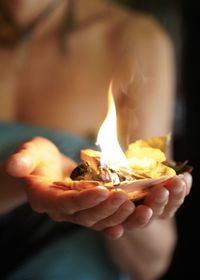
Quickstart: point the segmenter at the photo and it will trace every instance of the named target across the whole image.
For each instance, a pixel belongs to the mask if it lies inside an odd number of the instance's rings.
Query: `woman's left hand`
[[[185,173],[180,175],[176,176],[167,182],[163,183],[163,185],[158,185],[153,187],[145,198],[142,204],[138,205],[135,210],[122,224],[112,228],[105,229],[104,231],[107,237],[114,238],[118,236],[120,231],[122,236],[122,231],[126,230],[130,231],[138,228],[142,228],[146,226],[153,220],[157,218],[164,219],[168,219],[173,217],[179,208],[183,203],[186,197],[190,192],[192,184],[192,177],[190,173]]]

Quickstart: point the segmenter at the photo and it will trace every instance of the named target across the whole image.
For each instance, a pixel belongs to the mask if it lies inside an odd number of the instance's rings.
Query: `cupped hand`
[[[105,187],[92,183],[76,182],[76,189],[84,189],[81,191],[70,189],[71,185],[70,181],[66,181],[65,178],[69,177],[76,164],[74,161],[62,154],[52,142],[45,138],[40,137],[36,137],[23,144],[19,148],[8,160],[6,165],[8,173],[12,176],[24,178],[26,182],[26,191],[28,200],[34,211],[41,213],[47,213],[54,221],[68,221],[100,231],[102,231],[107,228],[113,227],[123,223],[134,210],[135,206],[128,198],[125,192],[118,190],[109,192]],[[65,188],[62,183],[59,186],[58,181],[65,182]]]
[[[142,228],[148,225],[152,221],[156,218],[163,219],[168,219],[173,217],[179,208],[183,203],[186,197],[190,192],[192,184],[192,177],[190,173],[185,173],[180,175],[176,176],[162,184],[152,187],[141,204],[135,208],[135,210],[126,220],[123,224],[116,226],[118,227],[109,228],[105,230],[107,236],[111,236],[109,237],[112,238],[120,234],[122,235],[125,230],[131,231],[137,228]]]

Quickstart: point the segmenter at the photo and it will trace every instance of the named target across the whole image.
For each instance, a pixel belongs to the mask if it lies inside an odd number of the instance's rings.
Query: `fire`
[[[166,156],[166,152],[170,139],[170,135],[141,139],[129,144],[127,149],[124,153],[119,144],[117,134],[117,123],[116,110],[112,90],[112,83],[111,81],[108,92],[108,111],[106,117],[99,130],[96,144],[100,146],[101,152],[91,149],[84,149],[80,151],[80,157],[82,161],[72,172],[70,176],[70,182],[68,177],[67,183],[57,182],[58,185],[69,187],[69,181],[71,184],[71,189],[75,189],[79,191],[88,188],[100,185],[104,186],[110,190],[115,190],[116,186],[124,190],[128,195],[129,199],[134,201],[145,197],[148,192],[148,189],[155,185],[164,182],[172,177],[185,171],[191,172],[192,167],[187,165],[187,161],[177,163],[173,161],[167,161]],[[81,181],[82,183],[78,185],[77,181]]]
[[[101,150],[100,161],[101,165],[105,167],[109,167],[115,170],[118,170],[123,167],[128,168],[130,168],[129,165],[127,158],[120,146],[117,135],[117,124],[116,109],[112,92],[112,82],[111,82],[109,87],[108,96],[108,110],[107,115],[104,121],[99,130],[96,144],[100,146]]]
[[[99,130],[96,144],[100,146],[101,151],[100,156],[100,165],[103,167],[107,167],[113,170],[117,171],[124,168],[128,171],[132,172],[136,172],[139,176],[143,176],[147,178],[158,178],[165,175],[174,175],[175,171],[171,168],[162,163],[166,162],[165,150],[169,141],[169,135],[162,137],[155,137],[149,138],[145,140],[139,140],[129,145],[127,151],[124,153],[119,144],[117,134],[117,122],[116,109],[114,100],[112,92],[112,81],[109,86],[108,97],[108,110],[107,115],[104,121]]]

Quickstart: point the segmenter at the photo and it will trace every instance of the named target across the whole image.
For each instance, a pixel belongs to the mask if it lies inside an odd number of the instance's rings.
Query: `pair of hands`
[[[28,200],[34,211],[41,213],[46,213],[56,222],[66,221],[78,224],[104,233],[107,238],[116,239],[122,236],[125,230],[131,230],[144,227],[154,218],[161,218],[165,219],[172,218],[183,202],[186,196],[189,194],[192,183],[192,176],[188,173],[177,176],[170,180],[162,186],[156,186],[152,187],[142,204],[138,206],[128,199],[127,195],[123,190],[115,191],[108,191],[104,186],[96,186],[87,184],[87,187],[81,191],[65,189],[54,182],[65,180],[64,178],[69,177],[72,171],[76,167],[76,163],[61,153],[53,143],[47,139],[40,137],[36,137],[20,146],[18,150],[7,160],[6,167],[8,174],[15,177],[22,177],[26,184],[26,191]],[[78,182],[80,188],[83,183]]]

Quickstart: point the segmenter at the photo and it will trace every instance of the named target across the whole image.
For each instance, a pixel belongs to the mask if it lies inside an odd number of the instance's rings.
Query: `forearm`
[[[118,240],[108,241],[107,243],[112,257],[114,261],[122,271],[124,271],[135,279],[140,280],[149,280],[156,279],[165,272],[168,267],[170,263],[171,258],[176,242],[176,236],[175,225],[173,220],[154,220],[148,227],[141,229],[137,229],[131,232],[126,232],[124,236]]]
[[[24,185],[24,183],[22,179],[14,178],[10,176],[6,173],[5,168],[3,163],[0,163],[0,215],[8,212],[19,206],[27,201]]]

